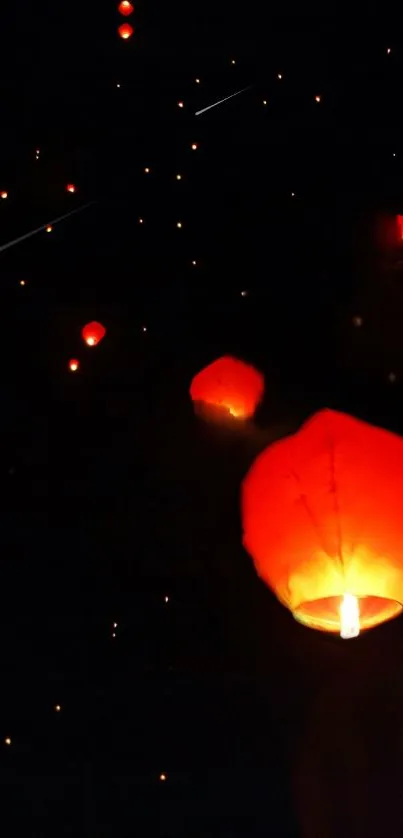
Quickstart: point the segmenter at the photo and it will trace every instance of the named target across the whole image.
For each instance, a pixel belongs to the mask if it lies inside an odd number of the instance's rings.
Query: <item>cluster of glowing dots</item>
[[[118,627],[118,623],[114,621],[113,626],[114,631],[112,633],[112,638],[116,638],[116,631],[115,631]]]
[[[40,149],[36,149],[35,155],[35,159],[38,160],[40,155]]]

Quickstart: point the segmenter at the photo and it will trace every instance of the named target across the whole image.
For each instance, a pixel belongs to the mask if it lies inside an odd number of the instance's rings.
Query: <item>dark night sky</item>
[[[176,838],[346,838],[402,836],[403,683],[400,664],[403,624],[400,619],[346,644],[299,626],[258,578],[241,544],[239,484],[258,452],[326,405],[402,433],[403,307],[397,250],[381,258],[374,245],[375,218],[403,211],[400,20],[374,9],[356,18],[323,4],[302,4],[265,15],[256,5],[137,2],[134,38],[125,44],[116,35],[119,18],[113,1],[100,4],[20,3],[1,11],[0,91],[1,95],[0,184],[10,195],[0,203],[0,245],[90,200],[94,206],[0,255],[2,346],[0,621],[0,769],[3,835]],[[253,424],[237,433],[208,426],[195,417],[187,390],[194,373],[218,356],[230,353],[254,364],[266,375],[266,396]],[[95,318],[105,324],[108,334],[95,351],[86,348],[80,336],[82,325]],[[247,85],[252,89],[200,118],[193,112]],[[82,361],[78,376],[66,370],[71,356]],[[351,325],[357,313],[365,318],[361,330]],[[75,196],[65,192],[67,182],[78,184]]]

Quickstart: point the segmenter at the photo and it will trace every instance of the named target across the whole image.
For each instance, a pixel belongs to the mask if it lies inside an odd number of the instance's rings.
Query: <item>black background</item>
[[[259,580],[241,545],[238,486],[257,453],[324,405],[342,410],[402,433],[403,313],[398,249],[380,254],[375,245],[376,218],[403,211],[402,173],[400,20],[381,7],[352,12],[323,4],[281,6],[269,12],[246,4],[142,3],[135,3],[135,36],[126,43],[116,36],[119,17],[114,3],[17,3],[1,13],[0,187],[10,194],[0,205],[0,245],[89,202],[92,206],[0,254],[2,330],[0,630],[0,740],[13,739],[0,750],[3,831],[5,835],[179,838],[384,836],[403,834],[401,771],[403,736],[400,619],[347,644],[298,626]],[[253,424],[234,431],[207,425],[195,417],[187,390],[195,372],[227,352],[250,361],[266,374],[266,396]],[[84,323],[96,319],[105,324],[108,334],[96,350],[87,349],[80,335]],[[197,118],[194,112],[250,84],[250,90]],[[72,356],[81,359],[80,373],[72,376],[66,365]],[[65,192],[68,181],[78,185],[74,196]],[[364,317],[361,329],[351,324],[355,315]]]

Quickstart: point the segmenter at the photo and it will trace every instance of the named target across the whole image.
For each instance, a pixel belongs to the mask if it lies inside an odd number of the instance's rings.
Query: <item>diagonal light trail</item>
[[[95,203],[95,201],[92,201],[67,213],[61,216],[54,220],[49,221],[37,228],[15,239],[0,246],[0,253],[21,242],[31,237],[45,229],[49,226],[52,226],[60,222],[66,218],[75,214],[83,210],[91,205]]]
[[[238,95],[246,90],[250,89],[251,85],[235,93],[228,96],[223,99],[208,106],[200,110],[195,113],[196,116],[200,115],[209,110],[230,99]]]

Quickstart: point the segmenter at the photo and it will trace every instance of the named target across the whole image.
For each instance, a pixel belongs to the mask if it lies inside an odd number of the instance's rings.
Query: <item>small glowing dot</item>
[[[392,153],[394,154],[391,156],[396,157],[396,153]]]
[[[76,190],[76,188],[74,184],[68,184],[67,187],[67,191],[71,193],[74,193]]]
[[[390,383],[395,383],[397,378],[396,374],[394,372],[390,372],[388,376],[388,379]]]
[[[36,152],[35,152],[38,156],[40,153],[40,149],[36,149]]]
[[[25,280],[20,280],[20,286],[25,286],[26,283]]]
[[[54,708],[55,712],[61,712],[61,706],[57,704]]]
[[[113,623],[113,627],[115,630],[118,626],[118,623],[116,622]]]
[[[387,48],[387,53],[388,55],[391,54],[391,48]]]
[[[116,633],[112,633],[112,638],[116,638]]]
[[[196,260],[192,260],[192,265],[195,266],[196,266],[197,262],[196,264]]]
[[[196,84],[200,84],[200,79],[198,78],[195,79]]]
[[[144,169],[145,173],[150,173],[150,168],[147,167]]]
[[[8,195],[9,194],[5,191],[2,191],[0,194],[1,199],[5,200],[6,198],[7,200]]]
[[[192,150],[197,150],[198,146],[198,144],[197,143],[193,143],[191,146]]]
[[[315,101],[318,103],[322,102],[321,101],[321,96],[317,95],[316,97],[315,95]]]
[[[176,177],[177,180],[181,180],[182,179],[182,175],[181,174],[177,174]]]
[[[185,107],[184,106],[184,103],[181,101],[178,102],[178,107],[181,108]]]
[[[160,781],[162,781],[162,782],[166,781],[167,777],[167,775],[165,774],[160,774],[160,778],[159,776]]]
[[[164,597],[164,602],[167,603],[169,602],[169,597],[167,596]]]
[[[267,104],[267,100],[263,100],[263,105],[266,106]]]
[[[53,229],[51,225],[48,225],[46,228],[46,232],[49,233],[51,233]]]
[[[91,346],[95,345],[96,342],[94,337],[88,337],[86,340],[87,345]]]
[[[69,362],[69,367],[70,371],[74,372],[78,370],[79,366],[79,362],[74,360]]]
[[[116,87],[119,88],[121,87],[120,83],[117,83]]]
[[[248,291],[247,290],[243,290],[242,292],[241,290],[241,295],[242,297],[246,297],[248,295]]]
[[[142,224],[143,224],[143,219],[141,218],[139,218],[139,223]]]
[[[178,227],[176,228],[182,228],[182,224],[181,222],[177,222],[176,226]]]
[[[39,160],[39,155],[37,154],[35,159],[38,160]]]
[[[10,746],[12,742],[11,738],[7,737],[5,740],[5,744],[9,746]]]
[[[291,193],[291,197],[295,197],[295,194],[297,193],[293,192]]]
[[[361,327],[363,324],[363,318],[360,316],[357,316],[353,317],[353,325],[356,327]]]
[[[278,79],[281,80],[282,80],[283,76],[280,72],[277,76]]]
[[[235,65],[236,63],[235,59],[232,59],[231,62],[232,65]]]
[[[143,326],[142,329],[143,332],[147,332],[147,327],[145,326]]]

